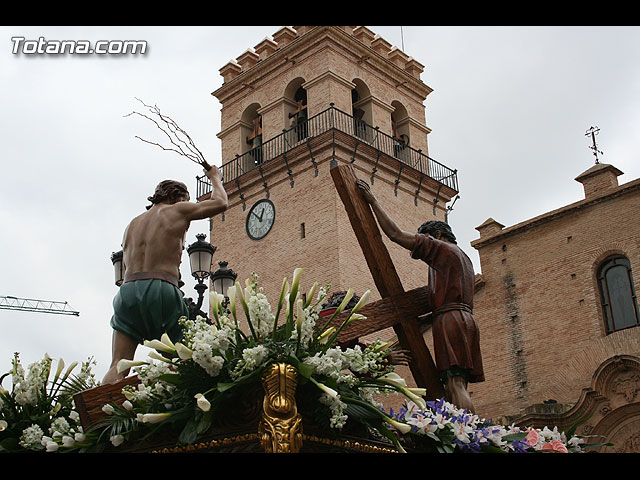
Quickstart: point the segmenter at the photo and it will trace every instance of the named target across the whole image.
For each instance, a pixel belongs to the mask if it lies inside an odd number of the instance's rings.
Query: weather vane
[[[603,155],[603,151],[598,150],[595,138],[595,136],[599,133],[600,129],[597,126],[593,127],[594,126],[590,127],[585,134],[585,136],[591,136],[593,144],[593,145],[589,147],[593,152],[596,159],[595,163],[599,165],[598,153]]]

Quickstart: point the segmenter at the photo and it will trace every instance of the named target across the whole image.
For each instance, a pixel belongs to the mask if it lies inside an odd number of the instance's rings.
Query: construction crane
[[[32,299],[21,298],[10,296],[0,296],[0,309],[34,312],[79,316],[79,312],[71,309],[67,302],[48,301]]]

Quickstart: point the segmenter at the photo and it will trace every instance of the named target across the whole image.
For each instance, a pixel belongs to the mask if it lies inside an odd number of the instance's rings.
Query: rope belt
[[[175,276],[165,272],[136,272],[134,273],[125,273],[124,278],[124,283],[131,282],[138,280],[153,279],[159,279],[170,283],[179,288],[178,280]]]
[[[433,310],[432,314],[434,318],[435,317],[441,314],[452,311],[465,311],[472,314],[472,309],[470,305],[462,303],[448,303],[441,306]]]

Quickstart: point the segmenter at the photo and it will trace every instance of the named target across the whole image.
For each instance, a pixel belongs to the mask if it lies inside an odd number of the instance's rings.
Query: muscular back
[[[174,205],[158,204],[146,212],[133,219],[125,231],[123,243],[123,249],[124,261],[127,273],[144,272],[161,272],[168,273],[179,278],[179,269],[186,232],[189,226],[189,221],[176,209]]]
[[[164,272],[179,278],[179,270],[186,234],[191,221],[208,218],[225,211],[228,206],[228,199],[221,180],[219,170],[213,166],[204,172],[213,184],[210,198],[196,203],[190,202],[188,193],[184,196],[178,196],[171,200],[163,200],[153,204],[147,211],[132,220],[125,231],[123,242],[123,257],[126,273],[149,272]]]

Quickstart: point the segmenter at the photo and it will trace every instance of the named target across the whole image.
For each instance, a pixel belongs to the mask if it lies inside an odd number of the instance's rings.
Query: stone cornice
[[[593,205],[624,195],[634,192],[640,189],[640,179],[635,180],[622,185],[615,189],[606,191],[597,196],[576,202],[540,215],[502,230],[498,233],[486,238],[480,238],[471,242],[470,245],[477,249],[483,248],[489,244],[534,227],[554,220],[558,218],[572,213],[580,209],[587,208]]]

